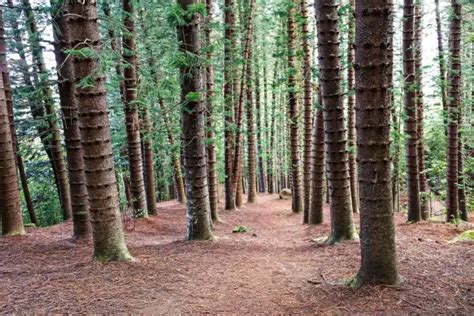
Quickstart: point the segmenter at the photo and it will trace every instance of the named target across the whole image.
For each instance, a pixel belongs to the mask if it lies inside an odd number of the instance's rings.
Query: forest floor
[[[235,212],[220,212],[223,222],[216,226],[217,242],[184,242],[185,208],[173,201],[159,204],[159,217],[139,220],[134,231],[127,234],[127,242],[131,252],[137,260],[131,263],[103,263],[91,261],[91,244],[76,244],[70,237],[72,227],[70,223],[39,229],[29,229],[26,238],[0,238],[0,314],[63,313],[99,314],[108,313],[172,314],[193,313],[230,314],[296,314],[409,313],[474,315],[474,243],[449,243],[463,229],[452,225],[430,222],[406,224],[403,214],[396,214],[398,259],[400,273],[404,280],[400,286],[371,286],[356,290],[345,286],[344,282],[357,272],[360,258],[359,243],[355,241],[332,246],[318,246],[313,239],[328,233],[329,223],[315,227],[302,226],[302,216],[290,213],[290,202],[278,200],[277,196],[261,195],[258,204],[246,206]],[[246,233],[232,233],[233,227],[244,224],[251,230]]]

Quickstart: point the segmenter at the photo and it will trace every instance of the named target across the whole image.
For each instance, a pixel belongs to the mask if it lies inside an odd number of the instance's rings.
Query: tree
[[[304,211],[303,198],[304,198],[301,186],[300,157],[299,156],[299,109],[296,88],[296,75],[297,71],[295,65],[295,25],[294,21],[295,9],[295,3],[293,0],[288,3],[287,19],[287,47],[288,53],[287,59],[288,68],[287,72],[288,76],[288,112],[290,136],[290,147],[291,175],[293,183],[292,190],[292,211],[295,213],[299,213]]]
[[[418,141],[417,118],[415,88],[415,34],[414,29],[415,23],[415,16],[413,0],[404,0],[403,19],[403,75],[405,79],[404,84],[405,129],[406,138],[405,142],[406,152],[406,173],[408,204],[408,222],[418,222],[421,218],[421,213],[419,197],[419,179],[417,153]]]
[[[38,73],[39,83],[41,90],[43,103],[46,114],[46,118],[48,126],[48,131],[51,137],[50,142],[51,150],[51,154],[55,171],[57,175],[57,179],[58,190],[61,201],[63,212],[63,219],[67,220],[72,218],[72,212],[69,182],[61,141],[61,137],[56,116],[52,89],[49,85],[48,72],[45,62],[43,53],[43,49],[40,42],[40,33],[38,29],[35,17],[29,0],[22,0],[23,6],[27,21],[29,32],[29,39],[32,50],[32,57]]]
[[[346,131],[344,121],[344,113],[343,98],[341,86],[341,78],[342,74],[340,66],[339,49],[339,41],[337,27],[338,20],[337,15],[337,6],[335,0],[315,1],[316,14],[318,29],[318,49],[320,61],[320,79],[323,104],[327,164],[328,184],[330,196],[331,226],[331,235],[326,243],[332,244],[345,239],[352,239],[356,238],[352,215],[352,207],[350,191],[350,184],[346,136]]]
[[[85,0],[81,2],[64,2],[61,12],[66,17],[66,24],[74,50],[72,53],[76,95],[85,169],[86,183],[89,199],[89,209],[92,227],[95,259],[104,261],[115,260],[125,261],[132,260],[125,243],[118,201],[118,195],[112,153],[112,149],[103,75],[98,70],[98,57],[100,53],[100,40],[97,21],[96,0]]]
[[[182,113],[182,131],[185,178],[187,198],[187,223],[186,240],[208,240],[214,238],[211,229],[210,218],[209,195],[207,179],[205,138],[205,108],[201,98],[201,65],[199,58],[201,48],[200,37],[200,16],[198,12],[194,11],[199,1],[195,0],[178,0],[177,2],[182,12],[183,21],[179,21],[176,25],[180,52],[184,57],[190,59],[188,63],[183,63],[180,67]]]
[[[311,172],[312,170],[311,187],[311,204],[310,206],[308,223],[315,225],[323,223],[323,214],[325,183],[324,175],[325,171],[324,142],[324,126],[321,91],[318,87],[318,106],[314,120],[313,128],[312,147],[313,155]]]
[[[55,42],[55,55],[57,67],[58,81],[58,88],[61,108],[64,119],[64,132],[68,166],[73,222],[73,231],[74,237],[78,239],[91,237],[91,231],[89,215],[89,206],[84,165],[83,151],[78,117],[78,106],[75,94],[74,79],[74,75],[72,59],[67,55],[66,50],[71,50],[70,44],[71,42],[65,16],[59,12],[61,5],[58,1],[50,1],[53,6],[53,17],[56,27],[54,36]]]
[[[300,0],[301,18],[301,25],[303,56],[303,77],[304,95],[303,99],[304,113],[304,160],[303,165],[304,174],[303,172],[304,194],[304,217],[303,222],[308,224],[309,220],[311,187],[311,174],[312,152],[312,125],[313,121],[312,116],[312,98],[313,88],[311,68],[311,52],[309,43],[310,37],[308,29],[308,19],[307,4],[306,0]]]
[[[459,156],[458,149],[458,121],[459,111],[461,104],[461,36],[462,6],[458,0],[451,0],[451,6],[452,14],[449,29],[450,33],[449,38],[449,54],[450,52],[449,63],[450,63],[448,81],[449,85],[448,90],[448,129],[447,152],[447,191],[446,197],[447,221],[453,221],[457,219],[459,215],[458,188],[459,177],[458,172],[458,160]]]
[[[444,112],[443,114],[446,118],[448,110],[447,101],[447,96],[446,67],[445,56],[443,44],[443,37],[441,20],[439,4],[439,0],[435,0],[436,25],[437,33],[438,55],[439,70],[440,72],[439,82],[441,93],[442,106]],[[447,127],[447,122],[445,119],[445,124]]]
[[[16,160],[14,150],[14,143],[12,138],[14,129],[11,129],[4,78],[6,74],[2,66],[2,73],[0,76],[0,213],[2,225],[2,235],[7,236],[25,235],[25,233],[20,206],[19,191],[16,172]],[[3,13],[0,9],[0,19],[1,41],[4,42],[3,27]],[[5,45],[2,45],[0,55],[6,55]]]
[[[225,210],[234,210],[236,206],[235,199],[235,192],[233,186],[233,171],[234,159],[233,155],[234,141],[234,127],[233,104],[233,96],[232,92],[233,82],[233,64],[235,49],[235,16],[234,9],[235,5],[234,0],[225,0],[224,7],[224,23],[225,27],[224,54],[224,134],[225,142],[224,146],[225,172]]]
[[[353,212],[357,213],[359,208],[358,203],[359,198],[358,196],[356,152],[356,143],[355,109],[354,72],[354,44],[355,22],[354,16],[355,0],[350,0],[349,22],[347,56],[348,64],[347,71],[348,91],[348,135],[349,157],[349,171],[350,177],[351,197]]]
[[[424,108],[422,76],[423,75],[422,54],[422,16],[423,14],[421,0],[417,0],[415,8],[415,45],[416,49],[415,56],[415,78],[416,96],[417,122],[417,133],[418,143],[417,148],[418,170],[419,174],[418,178],[419,182],[420,198],[420,207],[421,217],[423,220],[427,220],[429,216],[428,209],[427,187],[425,170],[424,139]]]
[[[212,61],[213,54],[212,43],[212,28],[211,26],[213,14],[213,0],[206,0],[206,10],[207,16],[205,28],[206,54],[206,128],[208,145],[207,143],[207,161],[208,171],[209,193],[211,217],[212,221],[215,223],[219,221],[218,208],[218,181],[216,167],[216,151],[214,141],[214,125],[213,121],[214,109],[214,75]]]
[[[356,117],[357,125],[358,167],[360,194],[361,244],[361,268],[351,282],[352,286],[359,287],[365,284],[397,284],[399,280],[396,265],[396,260],[390,172],[390,101],[390,79],[387,48],[391,45],[391,15],[392,7],[387,0],[356,0],[356,33],[355,72],[357,112]]]
[[[125,65],[123,73],[124,75],[124,101],[125,121],[127,136],[130,177],[130,187],[132,195],[132,204],[135,212],[147,214],[145,188],[143,171],[139,114],[137,102],[137,74],[136,69],[137,65],[136,60],[135,34],[134,11],[133,5],[131,0],[123,0],[123,5],[124,17],[123,22],[125,31],[123,33],[123,58]]]

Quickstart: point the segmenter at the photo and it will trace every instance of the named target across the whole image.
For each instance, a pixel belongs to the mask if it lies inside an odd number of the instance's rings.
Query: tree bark
[[[448,104],[447,97],[446,64],[446,59],[444,50],[443,45],[443,39],[442,26],[440,12],[439,4],[439,0],[435,0],[435,6],[436,22],[437,34],[438,56],[439,69],[440,73],[439,79],[440,83],[439,82],[440,87],[441,97],[443,112],[445,127],[445,132],[447,135],[447,126]]]
[[[315,2],[317,23],[318,23],[318,47],[320,62],[320,73],[321,91],[323,100],[325,136],[329,192],[330,196],[331,226],[331,235],[326,243],[332,244],[345,239],[354,239],[358,236],[355,231],[352,216],[352,205],[351,200],[348,155],[346,149],[346,132],[344,121],[344,110],[341,83],[342,72],[340,67],[339,48],[339,41],[337,27],[338,20],[336,0],[322,0]]]
[[[293,185],[292,186],[292,211],[295,213],[299,213],[304,211],[303,197],[304,198],[301,185],[301,179],[299,149],[299,109],[296,88],[296,75],[297,71],[295,67],[295,25],[294,21],[295,9],[295,3],[293,0],[289,3],[289,7],[287,12],[288,18],[287,26],[288,72],[288,112],[290,136],[290,156],[291,166],[290,166]]]
[[[225,142],[224,146],[225,181],[225,210],[235,210],[236,206],[235,199],[235,192],[233,186],[233,171],[234,159],[233,155],[234,141],[234,126],[233,103],[234,105],[232,89],[233,83],[234,56],[236,47],[235,40],[235,12],[234,14],[235,5],[234,0],[225,0],[224,9],[225,38],[224,45],[224,138]]]
[[[303,99],[304,115],[304,163],[303,171],[304,194],[304,214],[303,223],[309,223],[309,215],[311,207],[310,202],[311,198],[311,183],[312,153],[312,126],[313,122],[312,113],[312,97],[313,89],[311,67],[311,53],[309,41],[310,37],[308,29],[308,21],[307,0],[300,0],[301,18],[301,33],[303,53],[303,77],[304,95]]]
[[[324,176],[325,172],[324,141],[324,126],[322,102],[321,90],[318,87],[318,107],[316,111],[313,128],[312,149],[313,153],[312,158],[312,162],[311,197],[311,203],[309,213],[309,219],[308,223],[313,225],[322,224],[323,220],[324,195],[325,187],[325,181]]]
[[[355,0],[350,0],[349,21],[347,57],[348,61],[347,75],[348,85],[348,136],[349,158],[349,171],[350,177],[351,197],[353,212],[357,213],[359,209],[358,185],[357,174],[356,151],[356,138],[355,115],[355,94],[354,87],[355,83],[354,74],[354,47],[355,25],[355,19],[354,15],[355,5]]]
[[[75,56],[73,60],[76,89],[75,94],[78,106],[79,124],[84,155],[85,170],[92,228],[95,259],[104,261],[117,260],[132,260],[125,243],[119,207],[118,195],[112,153],[112,149],[103,75],[95,71],[99,65],[97,59],[93,56]],[[64,2],[62,15],[65,14],[66,24],[70,32],[71,46],[78,50],[90,50],[97,57],[100,53],[100,39],[98,29],[96,6],[96,0],[85,0],[81,2]],[[84,86],[77,84],[85,80],[94,81],[93,85]]]
[[[384,284],[393,285],[399,282],[396,264],[395,235],[391,190],[390,163],[390,101],[390,68],[385,66],[389,63],[387,49],[391,44],[391,18],[392,7],[388,0],[356,0],[356,21],[357,25],[355,43],[357,48],[355,55],[356,96],[357,110],[356,116],[357,132],[359,187],[360,185],[361,265],[360,270],[350,283],[354,286],[359,287],[365,284]]]
[[[216,223],[220,221],[218,211],[218,181],[216,167],[217,158],[216,157],[214,127],[213,117],[214,113],[214,74],[212,60],[213,56],[212,41],[212,29],[211,25],[213,16],[213,0],[206,0],[206,6],[207,18],[205,28],[206,54],[206,114],[207,160],[208,173],[209,191],[210,209],[212,222]]]
[[[182,131],[187,200],[187,223],[186,240],[208,240],[214,238],[211,229],[209,198],[209,193],[207,179],[205,138],[205,108],[200,95],[201,90],[201,65],[198,61],[191,65],[184,65],[180,67],[182,114]],[[187,15],[183,24],[177,24],[177,31],[180,54],[199,56],[201,48],[200,39],[200,16],[196,13]],[[197,5],[200,0],[178,0],[181,10],[185,11],[190,10],[190,6]]]
[[[13,136],[15,132],[9,112],[9,101],[11,104],[11,95],[7,96],[7,90],[9,83],[4,81],[9,79],[6,61],[6,48],[4,38],[3,13],[0,8],[0,59],[2,60],[0,82],[0,212],[2,227],[2,235],[9,236],[24,235],[25,233],[20,205],[18,182],[16,171],[17,163],[15,153],[16,146],[13,140]]]
[[[263,193],[266,191],[265,171],[264,164],[264,147],[263,140],[265,131],[262,127],[262,115],[266,121],[266,102],[261,103],[260,67],[260,61],[256,53],[255,60],[255,72],[254,76],[255,86],[255,99],[256,121],[257,150],[258,180],[258,192]],[[255,35],[255,44],[258,43],[258,39]],[[264,97],[266,91],[264,89]],[[263,79],[265,81],[265,75]]]
[[[458,219],[459,215],[458,188],[459,179],[458,174],[458,131],[458,124],[459,110],[461,106],[461,34],[462,8],[459,0],[451,0],[452,17],[450,23],[450,41],[449,39],[450,62],[448,96],[448,130],[447,153],[447,194],[446,199],[447,217],[447,221],[453,221]]]
[[[29,36],[32,49],[32,53],[33,61],[37,68],[39,75],[39,84],[41,89],[44,107],[47,115],[48,128],[51,136],[50,144],[51,146],[51,153],[57,173],[57,179],[63,214],[63,219],[68,220],[72,218],[72,211],[70,190],[68,180],[69,182],[61,141],[60,131],[58,125],[54,105],[53,93],[48,82],[48,71],[44,60],[43,51],[40,42],[40,33],[38,30],[35,18],[29,0],[22,0],[25,14],[27,18],[27,24],[30,32]]]
[[[133,208],[136,215],[142,212],[146,217],[147,213],[146,198],[144,179],[142,157],[139,113],[137,103],[137,77],[136,66],[137,68],[136,54],[134,16],[134,8],[131,0],[123,0],[123,8],[124,14],[123,23],[125,31],[123,33],[123,51],[122,56],[125,64],[123,73],[124,75],[124,103],[125,121],[128,147],[128,151],[130,174],[130,180],[132,196]]]
[[[417,2],[415,8],[415,39],[416,45],[415,60],[415,74],[416,98],[417,120],[417,130],[418,144],[417,149],[419,189],[420,191],[420,205],[421,219],[426,220],[429,218],[427,185],[425,169],[424,140],[424,99],[422,79],[423,74],[422,55],[422,15],[423,15],[421,2]]]
[[[148,215],[157,215],[157,211],[156,202],[157,204],[156,194],[155,173],[154,166],[153,143],[153,125],[151,121],[148,106],[143,111],[143,118],[144,130],[145,132],[143,141],[144,143],[144,160],[146,191],[147,205]]]
[[[417,121],[417,116],[415,86],[416,81],[415,74],[415,56],[414,52],[415,44],[415,19],[414,4],[413,0],[404,0],[403,19],[403,63],[404,89],[405,125],[405,130],[406,138],[405,142],[406,152],[406,175],[408,202],[408,222],[418,222],[421,218],[421,213],[419,197],[419,181],[417,151],[418,144]]]
[[[65,50],[72,49],[70,45],[71,41],[67,24],[64,15],[60,13],[61,8],[61,4],[57,1],[52,0],[51,3],[55,9],[52,16],[56,26],[54,37],[55,41],[55,54],[57,67],[58,81],[58,88],[63,119],[69,177],[73,223],[73,234],[75,239],[88,239],[91,235],[91,230],[89,214],[89,206],[84,166],[83,151],[81,143],[81,137],[78,118],[78,105],[75,97],[74,76],[72,57],[66,55]]]

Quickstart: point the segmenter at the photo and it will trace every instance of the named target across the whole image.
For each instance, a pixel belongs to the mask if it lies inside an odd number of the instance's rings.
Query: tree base
[[[324,244],[327,245],[334,245],[342,242],[346,240],[359,240],[358,234],[354,231],[348,234],[336,234],[332,233],[325,241]]]
[[[390,275],[382,277],[370,277],[360,271],[345,283],[350,287],[358,289],[365,285],[398,285],[402,283],[403,279],[398,274]]]
[[[95,261],[106,262],[112,261],[125,262],[131,262],[135,261],[135,258],[131,256],[131,255],[127,249],[126,248],[124,249],[119,249],[115,251],[107,253],[101,254],[94,254],[94,259]]]
[[[6,232],[2,235],[5,237],[7,237],[22,236],[26,234],[26,231],[22,228],[20,229],[14,230],[7,232]]]

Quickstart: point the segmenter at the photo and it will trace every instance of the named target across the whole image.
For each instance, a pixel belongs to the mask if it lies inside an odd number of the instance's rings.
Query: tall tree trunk
[[[212,61],[213,53],[212,44],[212,29],[211,25],[213,16],[213,0],[206,0],[206,7],[207,17],[205,29],[206,53],[206,103],[206,120],[207,154],[208,179],[209,185],[209,194],[211,218],[214,224],[219,221],[218,208],[218,183],[216,165],[217,160],[215,147],[213,115],[214,115],[214,77]]]
[[[27,19],[27,23],[29,30],[30,41],[32,48],[32,54],[33,60],[37,68],[39,75],[39,84],[41,88],[42,96],[45,109],[47,116],[48,128],[51,135],[50,146],[51,144],[51,152],[56,170],[59,193],[61,200],[64,221],[72,218],[72,211],[71,200],[68,176],[61,142],[61,138],[54,107],[53,93],[49,85],[48,78],[48,71],[44,60],[43,51],[40,41],[40,33],[38,29],[31,5],[29,0],[22,0],[22,2]]]
[[[86,182],[86,177],[84,168],[83,149],[81,143],[81,137],[78,118],[78,105],[75,97],[74,76],[72,58],[66,55],[65,50],[72,49],[68,27],[64,15],[58,13],[61,5],[58,1],[52,0],[51,4],[56,7],[52,14],[57,29],[55,29],[55,54],[57,67],[58,81],[58,88],[63,119],[64,131],[69,174],[73,223],[73,234],[76,239],[88,239],[91,235],[91,230],[88,210],[89,206]]]
[[[94,255],[95,260],[132,260],[126,245],[121,220],[113,159],[109,124],[104,82],[104,77],[95,71],[99,65],[97,59],[93,56],[75,56],[73,60],[76,89],[75,93],[78,106],[79,124],[84,155],[86,182],[89,200],[89,208],[93,233]],[[64,2],[62,14],[65,15],[66,25],[70,33],[71,44],[76,50],[89,49],[100,55],[100,39],[98,29],[96,6],[96,0],[85,0],[81,2]],[[87,78],[96,84],[84,87],[76,85]]]
[[[225,36],[224,47],[224,134],[225,142],[224,147],[225,180],[225,210],[233,210],[236,208],[235,197],[235,191],[233,187],[233,172],[234,158],[233,156],[234,140],[233,93],[232,94],[233,80],[234,58],[236,45],[235,42],[235,5],[234,0],[225,0],[224,9]]]
[[[295,25],[294,21],[295,9],[295,2],[292,0],[289,4],[288,13],[287,32],[288,66],[288,112],[290,136],[290,146],[291,176],[293,184],[292,187],[292,211],[295,213],[299,213],[304,211],[303,198],[304,198],[301,185],[301,179],[299,149],[299,112],[298,99],[296,91],[296,75],[297,71],[295,67]]]
[[[181,79],[182,127],[184,160],[187,198],[187,223],[186,240],[208,240],[214,238],[211,229],[209,198],[209,193],[207,179],[205,138],[205,109],[204,104],[196,94],[202,91],[201,82],[201,66],[197,61],[197,64],[181,66],[180,71]],[[188,55],[199,56],[201,48],[200,39],[200,17],[196,12],[191,15],[187,15],[184,22],[177,25],[177,30],[180,53]],[[190,6],[196,6],[200,0],[178,0],[181,9],[185,11],[190,10]]]
[[[311,203],[309,213],[309,224],[315,225],[323,223],[323,214],[325,181],[324,176],[325,172],[324,141],[324,126],[322,102],[321,90],[318,87],[318,107],[316,111],[313,128],[312,148],[313,152],[312,162],[311,195]]]
[[[143,141],[144,143],[144,160],[146,191],[147,205],[148,215],[157,215],[156,198],[156,192],[155,175],[154,166],[153,143],[153,125],[151,121],[148,106],[143,111],[143,125],[145,133]]]
[[[346,133],[344,121],[344,110],[341,83],[342,72],[340,67],[339,48],[339,41],[337,27],[338,20],[336,0],[322,0],[315,2],[318,27],[318,47],[320,62],[320,73],[321,91],[323,100],[325,136],[329,191],[330,195],[331,225],[331,235],[326,243],[332,244],[345,239],[355,239],[357,235],[355,231],[352,216],[352,205],[351,200],[348,155],[346,149]]]
[[[123,5],[124,17],[123,22],[125,31],[123,33],[123,59],[125,64],[124,71],[124,101],[125,121],[127,137],[131,189],[133,201],[133,208],[136,213],[144,212],[145,217],[147,214],[146,197],[143,170],[139,113],[137,103],[137,73],[136,69],[137,65],[136,57],[134,15],[134,8],[131,0],[123,0]]]
[[[408,204],[408,222],[418,222],[421,218],[421,213],[419,197],[419,181],[417,153],[418,140],[417,125],[417,112],[416,107],[415,82],[415,32],[414,28],[415,24],[415,19],[414,4],[413,0],[404,0],[403,19],[403,64],[404,90],[405,124],[405,130],[406,138],[405,142],[406,152],[406,173]]]
[[[415,39],[416,43],[415,62],[415,74],[416,98],[417,120],[417,128],[418,140],[417,153],[419,178],[420,202],[420,210],[422,219],[426,221],[429,217],[426,176],[424,166],[425,166],[424,151],[424,108],[422,76],[423,75],[422,60],[422,6],[421,1],[417,1],[415,8]]]
[[[304,113],[304,170],[303,176],[304,190],[304,217],[303,222],[308,224],[309,220],[311,188],[312,146],[312,126],[313,122],[312,115],[312,96],[313,90],[311,66],[311,53],[309,41],[310,37],[308,29],[308,23],[307,0],[300,0],[301,18],[301,31],[303,54],[303,75],[304,95],[303,99]]]
[[[238,102],[236,108],[235,122],[237,132],[235,137],[234,156],[232,187],[236,190],[236,206],[240,208],[241,202],[238,195],[241,193],[242,188],[240,184],[242,180],[242,166],[243,144],[243,105],[246,92],[246,78],[251,61],[250,59],[251,55],[251,44],[254,7],[255,0],[250,0],[249,10],[247,17],[244,45],[243,58],[243,62],[239,88]]]
[[[468,221],[468,215],[466,195],[465,187],[466,185],[464,170],[464,150],[463,146],[464,146],[461,132],[463,119],[462,112],[462,106],[459,107],[458,122],[458,172],[458,197],[459,211],[460,219],[464,221]]]
[[[453,221],[457,219],[459,215],[458,190],[458,138],[458,122],[459,110],[461,106],[461,36],[462,8],[459,0],[451,0],[452,15],[450,23],[450,38],[449,43],[450,59],[448,97],[448,130],[447,153],[447,194],[446,198],[447,216],[447,221]]]
[[[247,203],[256,203],[257,198],[256,177],[256,155],[254,118],[253,93],[254,86],[253,83],[253,71],[252,67],[253,61],[253,53],[252,48],[253,36],[250,34],[246,65],[246,78],[245,83],[246,99],[247,107],[246,105],[247,119],[247,141],[248,175],[248,182]],[[253,14],[254,8],[254,0],[250,0],[250,6],[248,14]],[[253,23],[253,20],[249,19],[247,23]],[[247,28],[253,29],[253,26],[247,26]]]
[[[6,236],[24,235],[25,233],[20,205],[18,182],[16,171],[17,163],[15,153],[16,146],[13,139],[15,132],[14,127],[10,118],[8,102],[11,102],[11,95],[7,96],[7,88],[9,89],[9,82],[5,82],[5,79],[9,80],[8,71],[6,63],[6,47],[4,39],[3,13],[0,8],[0,58],[2,62],[1,66],[0,85],[0,212],[2,227],[2,234]]]
[[[39,222],[37,218],[36,213],[34,209],[33,203],[29,189],[27,181],[27,178],[23,161],[22,157],[18,154],[16,158],[17,160],[18,167],[22,188],[24,197],[28,212],[31,223],[36,224],[34,225],[39,226]]]
[[[273,75],[271,99],[270,122],[268,134],[268,141],[269,145],[267,153],[267,166],[268,188],[268,194],[274,194],[275,187],[278,192],[279,187],[276,183],[278,179],[278,173],[275,172],[274,164],[275,158],[275,123],[277,96],[276,88],[277,86],[279,65],[277,60],[275,63]]]
[[[443,37],[442,28],[441,17],[440,13],[439,0],[435,0],[436,25],[437,29],[438,58],[440,77],[439,76],[441,94],[441,98],[444,115],[445,131],[447,135],[447,116],[448,110],[447,91],[446,72],[447,74],[446,67],[446,61],[445,54],[443,46]]]
[[[357,174],[356,151],[356,137],[355,114],[355,94],[354,87],[355,83],[354,76],[354,47],[355,25],[355,19],[354,15],[355,5],[355,0],[350,0],[349,23],[347,55],[348,63],[347,73],[348,87],[348,136],[349,158],[349,170],[350,178],[351,196],[353,212],[357,213],[359,208],[358,185]]]
[[[355,56],[355,61],[357,116],[357,141],[358,151],[357,156],[359,164],[358,168],[360,189],[361,265],[360,270],[351,282],[353,286],[358,287],[364,284],[384,284],[393,285],[399,282],[396,264],[395,233],[392,204],[390,168],[390,81],[391,77],[390,72],[387,48],[391,45],[391,18],[392,7],[388,0],[357,0],[356,9],[357,24],[355,44],[357,48]]]
[[[254,77],[255,83],[255,98],[256,120],[257,149],[258,169],[258,191],[263,194],[266,190],[264,160],[264,147],[263,140],[265,131],[262,127],[262,115],[266,121],[266,102],[261,103],[260,67],[260,60],[258,55],[256,53],[255,62],[255,73]],[[258,43],[258,39],[256,36],[255,44]],[[266,91],[263,91],[265,97]],[[262,79],[265,80],[265,77]],[[264,85],[265,88],[265,82]]]

